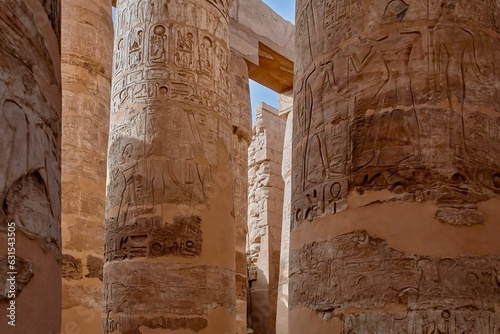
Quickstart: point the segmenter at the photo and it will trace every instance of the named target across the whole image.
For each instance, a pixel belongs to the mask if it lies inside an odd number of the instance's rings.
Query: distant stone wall
[[[284,183],[281,174],[281,166],[285,128],[285,121],[280,117],[277,109],[261,103],[257,108],[256,119],[256,124],[253,129],[253,138],[249,150],[249,213],[248,224],[249,230],[248,255],[251,285],[251,297],[250,324],[257,334],[270,334],[275,333],[276,307],[278,289],[281,234]]]

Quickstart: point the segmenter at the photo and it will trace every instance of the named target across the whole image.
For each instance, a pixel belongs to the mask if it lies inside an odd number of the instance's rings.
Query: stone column
[[[43,7],[39,0],[5,0],[0,2],[0,150],[0,202],[2,206],[0,213],[0,303],[1,312],[0,333],[59,333],[61,324],[61,273],[60,204],[61,98],[60,79],[60,1],[44,1]]]
[[[277,302],[276,325],[276,334],[288,334],[288,324],[289,316],[288,301],[289,257],[291,218],[291,176],[292,158],[293,114],[293,92],[289,92],[284,94],[280,94],[279,100],[280,104],[280,116],[286,120],[286,124],[284,137],[283,150],[281,169],[281,173],[284,183],[283,209],[281,239],[281,245],[279,269],[278,298]]]
[[[231,60],[229,69],[230,75],[231,103],[231,113],[233,128],[233,170],[234,208],[236,228],[236,331],[237,334],[246,334],[247,322],[247,296],[248,286],[247,267],[246,244],[248,228],[247,229],[248,207],[248,149],[251,139],[251,133],[252,121],[250,97],[248,73],[248,68],[246,62],[240,57],[231,52]]]
[[[106,158],[108,137],[113,45],[113,28],[111,14],[111,2],[107,0],[67,0],[62,3],[62,87],[63,91],[62,184],[63,295],[62,333],[71,333],[78,331],[89,333],[97,333],[101,331],[102,321],[102,273],[104,246],[104,216],[106,181]]]
[[[104,333],[137,333],[147,331],[162,333],[193,331],[199,333],[235,333],[235,228],[232,185],[233,178],[231,161],[233,148],[229,101],[228,1],[184,0],[122,0],[117,3],[116,31],[108,161],[104,279]]]
[[[291,236],[290,272],[290,333],[497,333],[500,329],[499,305],[500,234],[500,148],[498,144],[500,124],[500,70],[500,28],[498,1],[437,0],[419,1],[376,1],[360,0],[342,1],[298,0],[297,5],[297,51],[294,120],[292,202],[293,230]]]
[[[285,128],[285,121],[279,117],[279,110],[262,103],[257,107],[256,116],[256,124],[254,125],[252,142],[249,149],[249,169],[248,173],[249,181],[249,216],[248,220],[249,236],[248,246],[251,287],[251,311],[251,324],[256,334],[270,334],[275,333],[276,323],[276,308],[278,289],[282,218],[284,185],[281,175],[281,167],[283,144]]]

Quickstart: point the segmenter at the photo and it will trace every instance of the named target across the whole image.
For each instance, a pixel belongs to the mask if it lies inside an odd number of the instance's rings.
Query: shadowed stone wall
[[[247,294],[248,288],[246,251],[248,207],[248,149],[251,138],[251,125],[252,121],[248,73],[248,68],[246,62],[235,54],[231,52],[230,75],[231,104],[233,131],[233,171],[234,177],[233,181],[234,207],[236,231],[236,310],[237,334],[246,334],[247,322]]]
[[[60,236],[61,216],[60,196],[61,190],[60,165],[61,143],[60,2],[56,0],[49,1],[29,0],[2,0],[0,4],[0,148],[1,155],[0,162],[0,300],[1,315],[0,333],[33,333],[33,327],[40,333],[59,333],[61,324],[61,240]]]

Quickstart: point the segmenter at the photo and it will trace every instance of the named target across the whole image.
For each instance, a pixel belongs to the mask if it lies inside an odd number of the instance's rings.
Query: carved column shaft
[[[498,1],[434,0],[423,1],[299,0],[297,4],[297,52],[294,113],[292,226],[290,264],[290,334],[311,331],[334,333],[404,333],[455,332],[495,333],[500,330],[498,310],[500,296],[498,271],[500,267],[499,221],[500,165],[500,113],[499,84],[500,26]]]
[[[231,52],[230,73],[231,105],[233,130],[233,143],[234,205],[236,228],[236,318],[237,334],[246,334],[247,322],[247,296],[248,286],[247,267],[246,244],[248,228],[247,229],[248,207],[248,149],[251,138],[251,125],[252,121],[248,72],[248,68],[246,62],[235,54]]]
[[[104,216],[106,181],[106,160],[108,136],[111,87],[113,41],[113,28],[111,14],[111,4],[109,0],[66,0],[62,5],[62,84],[63,94],[62,181],[63,294],[63,319],[62,330],[69,333],[78,330],[94,334],[101,330],[102,322],[102,274],[104,243]]]
[[[279,276],[276,319],[276,334],[288,334],[288,319],[289,321],[288,299],[289,295],[288,290],[289,286],[288,282],[289,278],[289,260],[291,217],[291,198],[292,160],[293,112],[293,92],[291,91],[284,94],[280,94],[280,114],[282,118],[286,120],[283,148],[283,152],[281,168],[281,174],[284,182],[283,201],[283,208],[281,236],[281,245],[279,269]]]
[[[43,7],[39,0],[5,0],[0,2],[0,149],[2,156],[0,163],[0,257],[0,305],[3,315],[0,324],[0,333],[31,333],[35,325],[39,333],[60,333],[61,319],[61,278],[60,201],[61,102],[60,71],[59,1],[44,1]]]
[[[110,134],[109,138],[104,281],[105,333],[139,333],[139,327],[165,332],[190,330],[211,333],[235,333],[235,231],[232,186],[233,177],[231,159],[233,146],[229,102],[228,1],[184,0],[122,0],[117,3],[116,29]]]

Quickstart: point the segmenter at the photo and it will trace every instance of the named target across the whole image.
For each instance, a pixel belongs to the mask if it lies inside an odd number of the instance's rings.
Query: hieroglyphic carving
[[[201,219],[195,216],[174,217],[174,223],[161,226],[158,218],[144,218],[138,221],[133,225],[126,225],[114,230],[112,235],[107,235],[105,255],[107,261],[126,259],[130,259],[138,257],[182,256],[201,256],[202,242]],[[146,213],[142,211],[142,216]]]
[[[403,304],[410,311],[441,309],[452,311],[470,308],[479,313],[493,310],[500,301],[500,278],[498,274],[500,263],[500,257],[479,257],[437,258],[407,254],[389,247],[385,241],[370,236],[364,231],[358,231],[336,237],[329,241],[306,245],[300,250],[291,252],[290,261],[290,304],[292,308],[301,305],[320,312],[332,312],[336,309],[353,307],[360,308],[382,308],[388,304]],[[403,323],[410,325],[412,319],[408,318]]]
[[[298,134],[294,142],[293,211],[294,227],[305,219],[338,212],[347,208],[346,194],[354,189],[359,191],[388,189],[397,194],[405,194],[405,200],[434,200],[440,206],[435,216],[440,221],[453,224],[479,224],[484,220],[476,204],[499,193],[494,181],[500,170],[500,151],[495,143],[499,118],[497,54],[500,36],[494,33],[498,3],[493,1],[473,5],[463,0],[430,0],[425,3],[391,0],[380,2],[345,0],[330,1],[304,0],[298,2],[298,66],[295,86],[296,95],[294,132]],[[336,182],[347,185],[339,196],[341,210],[322,209],[311,217],[303,216],[305,211],[313,212],[324,187]]]

